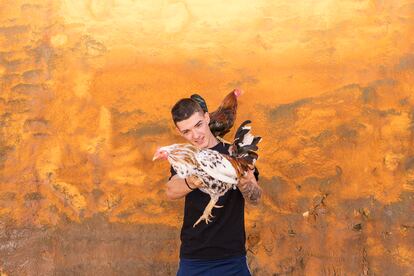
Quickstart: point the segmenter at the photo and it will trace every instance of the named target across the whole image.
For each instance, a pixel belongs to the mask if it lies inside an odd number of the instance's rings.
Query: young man
[[[219,198],[217,205],[224,206],[220,208],[214,208],[212,212],[213,218],[211,223],[207,224],[203,221],[193,228],[194,223],[202,214],[210,199],[208,194],[201,192],[198,188],[201,184],[196,177],[189,177],[185,179],[179,178],[171,166],[171,176],[167,184],[167,195],[169,199],[178,199],[185,197],[184,217],[181,232],[180,262],[177,276],[206,275],[250,275],[246,260],[244,216],[244,208],[245,200],[256,205],[261,197],[261,189],[257,183],[259,173],[256,168],[240,180],[236,190],[230,189],[226,194]],[[218,141],[211,132],[209,126],[210,118],[194,100],[186,98],[177,102],[171,110],[173,120],[179,133],[189,142],[199,148],[208,148],[224,154],[228,154],[229,145]]]

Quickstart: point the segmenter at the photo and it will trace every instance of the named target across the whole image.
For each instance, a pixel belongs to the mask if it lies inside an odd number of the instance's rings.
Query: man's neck
[[[208,148],[212,148],[218,144],[219,142],[217,138],[212,135],[209,141],[209,143],[207,147]]]

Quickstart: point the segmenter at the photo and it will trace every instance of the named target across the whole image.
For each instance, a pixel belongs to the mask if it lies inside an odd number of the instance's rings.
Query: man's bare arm
[[[186,179],[188,184],[188,187],[184,179],[179,177],[178,175],[174,175],[167,183],[167,188],[166,193],[168,198],[172,200],[179,199],[187,195],[188,193],[197,188],[201,185],[195,178],[191,177],[191,176]]]
[[[261,199],[262,191],[261,187],[258,184],[254,175],[253,171],[249,171],[245,177],[241,178],[238,185],[237,186],[241,192],[243,196],[246,201],[253,205],[257,205]]]

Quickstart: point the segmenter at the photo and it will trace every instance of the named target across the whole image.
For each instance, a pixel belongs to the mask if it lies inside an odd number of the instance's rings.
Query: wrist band
[[[185,183],[189,189],[193,191],[194,189],[195,191],[195,188],[191,188],[188,183],[185,177],[184,179]]]

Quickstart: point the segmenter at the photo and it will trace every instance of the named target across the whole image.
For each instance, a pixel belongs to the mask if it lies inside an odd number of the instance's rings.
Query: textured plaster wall
[[[178,258],[179,234],[183,212],[183,201],[167,201],[164,185],[168,176],[168,163],[151,163],[152,152],[159,146],[182,141],[174,131],[169,112],[176,100],[196,92],[203,94],[213,110],[230,90],[238,86],[246,92],[240,99],[238,122],[251,118],[255,132],[263,136],[258,164],[264,195],[262,204],[255,208],[248,207],[246,221],[249,264],[254,275],[414,275],[414,1],[265,1],[160,1],[106,0],[4,1],[0,2],[0,275],[175,275]]]

